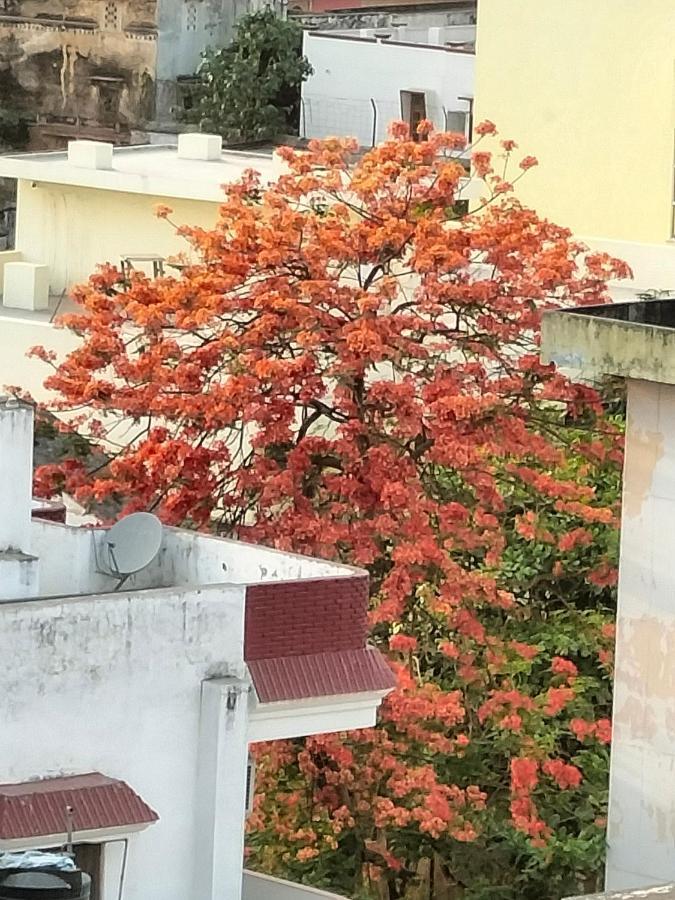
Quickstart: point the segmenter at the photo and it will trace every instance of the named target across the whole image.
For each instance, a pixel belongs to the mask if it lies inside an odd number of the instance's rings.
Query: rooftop
[[[254,169],[267,179],[274,179],[280,172],[271,147],[247,150],[224,150],[214,159],[181,158],[176,145],[141,145],[129,147],[113,147],[112,162],[108,168],[88,167],[74,164],[67,151],[40,152],[0,155],[0,177],[13,178],[114,191],[145,194],[164,197],[192,199],[216,202],[222,200],[222,185],[237,180],[248,169]]]
[[[640,300],[564,310],[551,311],[544,314],[542,322],[541,354],[544,361],[581,372],[585,376],[598,376],[607,374],[668,384],[675,384],[675,298]]]
[[[82,642],[108,635],[112,621],[126,622],[138,634],[148,627],[148,619],[166,623],[165,637],[174,633],[182,647],[192,627],[210,635],[199,643],[201,653],[213,652],[220,660],[224,639],[232,642],[230,659],[246,664],[260,703],[290,702],[319,697],[385,692],[394,686],[390,670],[378,652],[367,645],[368,574],[362,569],[183,529],[163,527],[154,516],[141,512],[109,528],[62,525],[63,509],[57,504],[46,508],[31,499],[33,432],[33,409],[28,403],[10,398],[0,400],[0,521],[0,643],[15,640],[13,629],[18,628],[24,638],[31,633],[30,621],[42,634],[47,630],[65,640],[74,632]]]

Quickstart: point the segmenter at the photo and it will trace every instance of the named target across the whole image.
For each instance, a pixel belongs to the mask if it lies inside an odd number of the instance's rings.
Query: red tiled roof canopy
[[[395,684],[393,674],[379,652],[373,648],[356,649],[302,656],[298,655],[249,661],[248,666],[258,698],[262,703],[346,694],[391,690]]]
[[[265,582],[247,587],[246,602],[244,655],[259,701],[263,703],[389,690],[395,686],[394,676],[378,650],[367,646],[368,575],[356,572],[351,575],[278,582]]]
[[[97,772],[83,775],[53,778],[14,784],[0,785],[0,840],[12,840],[65,834],[67,830],[66,807],[72,808],[72,826],[74,832],[80,832],[157,822],[159,816],[125,782],[107,777]]]

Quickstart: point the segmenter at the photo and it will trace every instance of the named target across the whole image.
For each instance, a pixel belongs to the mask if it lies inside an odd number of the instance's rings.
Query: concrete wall
[[[368,39],[342,38],[305,33],[304,50],[314,69],[314,74],[302,85],[303,119],[300,132],[311,138],[334,136],[354,136],[364,146],[371,146],[373,130],[372,97],[377,108],[376,142],[385,138],[390,121],[402,119],[400,91],[418,91],[426,93],[427,115],[440,129],[445,125],[444,111],[467,111],[469,106],[458,98],[473,96],[474,58],[472,54],[452,52],[440,47],[412,46]]]
[[[329,562],[258,546],[171,528],[165,528],[161,550],[152,563],[125,583],[125,590],[167,587],[184,587],[209,584],[242,585],[270,581],[343,577],[357,574],[357,570]],[[104,532],[100,529],[84,529],[33,518],[31,522],[30,542],[31,552],[40,559],[40,595],[69,595],[110,591],[115,587],[116,579],[97,571],[104,560],[103,543]]]
[[[675,572],[673,565],[673,522],[675,518],[675,386],[629,380],[628,385],[628,414],[622,523],[617,644],[607,866],[607,888],[615,891],[660,884],[675,881],[675,687]]]
[[[15,386],[30,393],[37,402],[45,402],[51,395],[44,387],[44,381],[51,371],[41,360],[26,357],[29,348],[40,345],[55,352],[61,359],[81,342],[72,332],[61,329],[57,329],[45,322],[1,317],[0,322],[0,332],[2,343],[2,351],[0,355],[0,390],[7,385]]]
[[[21,180],[18,189],[16,246],[26,261],[45,263],[50,266],[50,288],[53,293],[61,293],[77,283],[86,281],[99,264],[107,261],[119,266],[122,254],[155,254],[166,256],[189,251],[189,246],[184,239],[178,237],[170,224],[154,215],[155,207],[167,203],[175,212],[171,219],[179,224],[197,225],[207,228],[214,226],[218,212],[218,203],[117,192]]]
[[[194,892],[196,855],[214,831],[196,827],[202,814],[198,789],[201,681],[224,676],[243,677],[243,589],[220,586],[198,590],[168,590],[0,605],[0,781],[5,782],[96,771],[127,781],[160,816],[159,822],[131,838],[125,890],[125,899],[211,900],[211,894]],[[216,848],[222,884],[238,885],[242,857],[230,841]],[[103,900],[117,900],[119,848],[106,849],[106,884]],[[243,803],[222,806],[218,826],[238,835],[243,833]],[[245,788],[232,782],[245,772],[221,766],[220,777],[243,794]],[[242,756],[241,734],[228,755]],[[223,888],[215,897],[236,897],[236,887],[231,895]],[[228,758],[227,746],[221,746],[218,752]]]
[[[294,884],[290,882],[245,870],[244,874],[242,900],[341,900],[337,895],[302,885]]]
[[[455,5],[440,4],[435,8],[427,6],[401,9],[392,8],[386,9],[380,5],[376,8],[355,9],[353,5],[348,9],[337,9],[321,13],[315,8],[313,12],[293,13],[294,0],[289,3],[289,16],[300,22],[305,28],[321,31],[358,32],[362,29],[391,29],[406,28],[409,34],[435,28],[447,29],[454,37],[447,39],[466,40],[473,40],[475,36],[476,10],[474,5],[463,9]]]
[[[541,163],[518,185],[518,194],[541,213],[583,236],[662,244],[670,239],[673,190],[673,134],[675,126],[675,88],[672,47],[675,39],[675,8],[669,0],[651,0],[647,3],[622,0],[513,0],[479,3],[477,44],[476,119],[491,118],[505,137],[516,139],[523,154],[535,154]]]

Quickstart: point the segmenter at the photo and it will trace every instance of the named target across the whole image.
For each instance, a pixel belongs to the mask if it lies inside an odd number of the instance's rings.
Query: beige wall
[[[478,25],[476,119],[491,118],[504,136],[517,140],[523,153],[536,155],[542,164],[522,181],[518,194],[544,214],[582,235],[640,242],[666,242],[671,234],[671,204],[673,192],[673,150],[675,123],[675,4],[670,0],[487,0],[479,3]]]
[[[673,567],[673,537],[675,517],[675,386],[629,379],[621,543],[607,867],[607,888],[617,890],[667,883],[675,880],[675,641],[675,571]]]
[[[88,278],[99,263],[108,262],[119,265],[121,256],[127,254],[135,255],[155,254],[166,256],[189,250],[184,239],[178,238],[169,222],[155,217],[154,210],[160,204],[168,205],[174,210],[173,221],[183,224],[211,227],[217,219],[218,203],[186,200],[25,181],[20,181],[17,206],[16,246],[26,261],[47,264],[50,268],[50,288],[53,293],[59,293]]]

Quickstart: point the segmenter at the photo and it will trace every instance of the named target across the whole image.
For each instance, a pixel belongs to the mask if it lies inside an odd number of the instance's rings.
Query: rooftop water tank
[[[13,860],[6,859],[0,869],[0,900],[90,900],[91,880],[89,876],[78,869],[71,863],[72,869],[53,864],[54,854],[45,855],[44,864],[40,865],[40,860],[35,858],[40,854],[26,854],[26,859],[22,861],[20,853]]]

